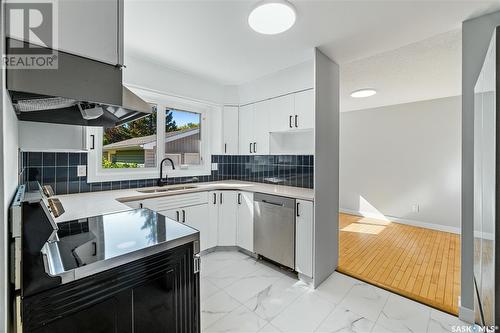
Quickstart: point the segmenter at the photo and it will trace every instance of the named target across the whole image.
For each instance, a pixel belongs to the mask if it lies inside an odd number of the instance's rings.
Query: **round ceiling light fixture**
[[[376,94],[378,92],[374,89],[370,88],[366,88],[357,90],[351,92],[350,96],[354,98],[363,98],[372,96]]]
[[[296,11],[292,4],[285,0],[265,0],[259,2],[250,13],[248,19],[248,23],[252,29],[259,33],[269,35],[279,34],[288,30],[293,26],[296,20]]]

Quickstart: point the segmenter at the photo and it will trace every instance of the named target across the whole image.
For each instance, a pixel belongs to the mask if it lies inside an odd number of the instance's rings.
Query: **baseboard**
[[[419,227],[441,231],[457,234],[461,234],[461,229],[456,227],[444,226],[442,225],[429,223],[415,220],[405,219],[387,215],[384,215],[386,219],[392,222]],[[363,212],[344,208],[340,208],[339,211],[343,213],[364,217],[370,218],[381,219],[380,214],[376,214],[368,212]]]
[[[459,306],[459,318],[464,321],[469,323],[474,324],[475,320],[475,314],[474,310],[470,309],[465,307]]]

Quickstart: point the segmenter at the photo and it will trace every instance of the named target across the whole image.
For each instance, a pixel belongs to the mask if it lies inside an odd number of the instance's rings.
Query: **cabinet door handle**
[[[225,143],[224,146],[224,152],[227,153],[227,143]]]
[[[185,210],[182,210],[183,217],[182,218],[182,222],[185,223],[186,221],[186,214]]]
[[[257,144],[258,143],[254,142],[254,153],[257,153],[257,149],[256,148]]]
[[[240,206],[241,204],[241,193],[238,193],[238,200],[237,201]]]
[[[300,217],[299,208],[299,204],[301,203],[297,202],[296,205],[296,216],[299,217]]]
[[[213,193],[213,204],[216,205],[217,201],[217,194],[215,193]]]
[[[176,211],[176,221],[179,222],[180,220],[180,215],[179,211]]]
[[[295,127],[298,127],[298,115],[295,115]]]
[[[290,115],[289,118],[289,127],[292,128],[293,127],[292,124],[292,117],[294,116]]]
[[[223,202],[223,194],[221,191],[220,196],[220,204],[224,203]]]
[[[249,152],[252,153],[252,143],[250,143],[249,146]]]
[[[97,244],[96,242],[92,242],[93,250],[93,256],[96,256],[97,254]]]
[[[95,149],[95,135],[90,135],[91,139],[91,145],[90,149],[93,150]]]

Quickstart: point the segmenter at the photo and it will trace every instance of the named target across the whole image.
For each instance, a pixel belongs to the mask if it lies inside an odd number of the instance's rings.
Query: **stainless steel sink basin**
[[[148,189],[142,190],[138,190],[138,192],[143,193],[157,193],[174,191],[192,189],[197,188],[197,186],[174,186],[176,187],[160,188]]]

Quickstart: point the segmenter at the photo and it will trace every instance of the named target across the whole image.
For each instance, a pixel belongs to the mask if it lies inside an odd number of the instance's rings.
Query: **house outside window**
[[[156,106],[152,106],[153,111],[152,114],[134,121],[115,127],[104,129],[103,133],[102,148],[102,167],[107,169],[112,168],[150,168],[156,166],[156,159],[157,121]],[[144,148],[150,144],[150,150]],[[154,141],[154,146],[151,145]]]
[[[152,104],[153,111],[150,115],[116,127],[107,129],[97,128],[89,128],[87,137],[94,135],[97,143],[95,149],[89,150],[89,157],[88,178],[89,182],[135,179],[152,179],[159,178],[159,162],[166,157],[172,159],[176,167],[173,171],[168,163],[163,166],[169,177],[209,175],[211,171],[210,154],[210,143],[208,115],[213,107],[207,106],[197,102],[186,101],[176,97],[167,97],[153,93],[154,98],[148,99]]]

